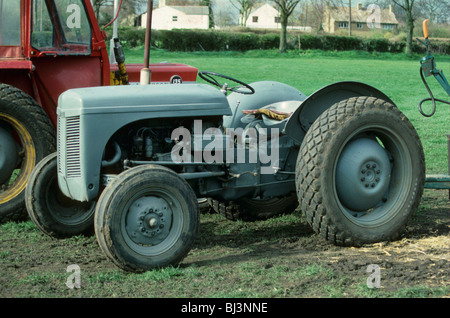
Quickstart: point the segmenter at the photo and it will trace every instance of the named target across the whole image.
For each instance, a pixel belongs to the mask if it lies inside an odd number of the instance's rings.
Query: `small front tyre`
[[[54,153],[47,156],[36,165],[31,174],[25,192],[25,202],[29,217],[38,228],[44,233],[50,236],[60,238],[65,238],[78,235],[92,235],[94,232],[93,228],[95,207],[95,202],[81,202],[73,200],[65,196],[59,189],[57,177],[57,155]]]
[[[124,171],[103,191],[98,202],[95,215],[95,228],[97,240],[104,253],[121,269],[133,272],[141,272],[155,268],[178,264],[189,252],[195,240],[199,225],[199,208],[196,196],[189,184],[170,169],[154,165],[145,165]]]

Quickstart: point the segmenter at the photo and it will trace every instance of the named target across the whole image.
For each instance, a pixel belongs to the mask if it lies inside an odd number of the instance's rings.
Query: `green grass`
[[[367,273],[364,266],[345,272],[331,266],[326,251],[341,254],[352,250],[329,246],[325,252],[317,250],[313,247],[320,243],[320,239],[311,234],[297,235],[304,221],[294,214],[282,216],[259,222],[230,222],[215,214],[202,215],[201,232],[195,248],[190,253],[191,258],[204,257],[204,261],[188,262],[179,266],[151,270],[140,274],[124,272],[118,269],[102,256],[94,237],[79,236],[63,240],[56,240],[41,234],[30,221],[19,223],[11,222],[0,226],[0,242],[6,246],[8,241],[14,242],[17,250],[0,252],[0,283],[0,295],[10,297],[4,292],[10,290],[13,297],[120,297],[195,298],[199,297],[214,298],[282,298],[301,297],[340,298],[345,297],[382,298],[439,298],[448,295],[450,290],[448,285],[437,287],[412,284],[393,290],[371,289],[366,286]],[[81,289],[67,289],[66,281],[71,273],[66,272],[67,265],[78,263],[81,269]],[[310,242],[303,249],[290,253],[288,247],[278,248],[287,237],[293,237],[295,242],[301,241]],[[254,236],[241,235],[243,227]],[[382,284],[390,284],[389,279],[382,276]],[[290,228],[291,232],[281,233],[280,229]],[[273,257],[266,253],[268,248],[273,250]],[[297,253],[310,255],[297,257]],[[13,267],[17,269],[5,271]]]
[[[321,249],[322,239],[315,236],[304,220],[296,215],[286,215],[259,222],[231,222],[218,215],[202,215],[200,232],[196,244],[182,266],[151,270],[142,274],[128,273],[119,270],[102,254],[94,237],[79,236],[63,240],[55,240],[43,234],[30,222],[0,224],[0,242],[3,249],[0,253],[0,297],[166,297],[193,298],[197,297],[218,298],[326,297],[362,297],[369,298],[404,297],[411,298],[448,296],[450,292],[448,284],[439,287],[422,285],[412,282],[407,286],[393,286],[389,289],[369,289],[366,284],[367,274],[364,265],[350,272],[343,272],[333,266],[329,255],[342,255],[340,260],[345,260],[345,253],[353,250],[329,246]],[[424,145],[429,173],[447,172],[446,136],[449,126],[449,107],[441,105],[433,118],[423,118],[417,110],[417,103],[427,95],[418,74],[419,56],[410,59],[402,55],[379,54],[373,55],[361,52],[291,52],[282,55],[275,51],[238,53],[233,52],[215,53],[177,53],[152,51],[152,63],[163,61],[185,63],[203,70],[217,71],[249,83],[261,80],[272,80],[287,83],[308,94],[336,81],[353,80],[371,84],[390,96],[415,125]],[[69,289],[65,284],[69,274],[65,271],[69,264],[79,264],[81,269],[81,289]],[[126,51],[127,63],[140,63],[142,49]],[[433,197],[422,205],[421,212],[428,213],[436,203]],[[449,70],[448,56],[439,56],[438,67]],[[437,97],[449,99],[437,84],[430,80]],[[381,252],[373,257],[390,260],[395,263],[395,255],[388,257]],[[290,243],[296,246],[302,241],[302,249],[291,252]],[[383,279],[381,284],[390,284],[389,278]],[[382,248],[374,247],[372,252],[377,253]],[[421,221],[415,220],[416,227]]]
[[[408,57],[403,54],[375,53],[371,54],[359,51],[337,52],[311,51],[291,51],[286,54],[281,54],[275,50],[267,51],[227,52],[169,52],[157,50],[151,52],[151,63],[157,63],[165,61],[183,63],[196,67],[200,70],[218,72],[238,79],[248,83],[263,80],[279,81],[290,85],[308,95],[325,86],[340,81],[359,81],[373,86],[380,90],[390,97],[412,122],[419,134],[425,150],[428,174],[446,173],[448,172],[447,155],[447,140],[446,136],[449,132],[449,106],[444,104],[438,104],[436,114],[430,118],[423,117],[418,110],[418,103],[428,95],[419,75],[420,55]],[[143,51],[142,47],[126,51],[127,63],[142,63]],[[428,78],[428,82],[436,97],[446,100],[450,99],[434,78]],[[437,67],[444,70],[444,74],[449,78],[449,56],[436,56]],[[425,111],[429,112],[431,106],[429,102],[425,107]]]

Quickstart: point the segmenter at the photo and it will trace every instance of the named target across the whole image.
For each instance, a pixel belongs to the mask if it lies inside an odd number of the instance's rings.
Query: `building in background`
[[[363,7],[359,2],[356,8],[351,8],[351,25],[352,31],[368,32],[373,30],[373,23],[378,22],[377,26],[380,30],[384,30],[394,32],[398,29],[398,22],[392,8],[391,4],[388,9],[380,9],[378,13],[374,10],[369,10]],[[348,7],[327,7],[324,14],[323,27],[324,32],[333,33],[349,30],[349,11]],[[380,19],[376,22],[375,18]]]
[[[159,6],[153,10],[152,19],[152,29],[159,30],[184,29],[209,29],[209,10],[207,6],[167,6],[165,0],[159,0]],[[141,27],[146,28],[147,13],[145,13],[140,17],[141,23]]]
[[[246,22],[246,26],[250,28],[276,29],[279,29],[281,25],[280,22],[280,15],[279,11],[269,4],[267,3],[257,8],[251,12]]]

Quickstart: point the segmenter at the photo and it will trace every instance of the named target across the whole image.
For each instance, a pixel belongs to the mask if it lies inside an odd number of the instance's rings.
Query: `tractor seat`
[[[284,101],[265,106],[259,109],[251,110],[244,110],[243,113],[247,115],[242,118],[242,122],[247,123],[260,119],[262,120],[258,126],[262,128],[280,128],[280,132],[284,126],[289,118],[296,109],[301,105],[302,101]]]

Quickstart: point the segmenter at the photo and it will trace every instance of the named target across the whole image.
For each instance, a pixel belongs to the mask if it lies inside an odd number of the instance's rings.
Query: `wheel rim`
[[[347,219],[356,225],[369,227],[376,226],[386,223],[396,215],[405,201],[412,178],[412,161],[406,144],[394,130],[383,126],[373,125],[368,125],[359,129],[346,139],[340,149],[334,165],[334,176],[333,181],[334,195],[339,207]],[[357,198],[354,204],[344,193],[356,188],[358,195],[364,194],[363,199]],[[344,157],[355,155],[354,167],[350,168]],[[338,171],[343,166],[347,169],[346,181],[342,181],[342,171]]]
[[[21,158],[21,166],[15,170],[20,170],[16,176],[11,175],[9,183],[2,185],[0,192],[0,204],[6,203],[19,195],[25,188],[30,175],[36,163],[36,151],[31,136],[24,126],[14,118],[6,114],[0,114],[0,121],[6,122],[14,131],[17,135],[21,145],[21,150],[17,153]]]
[[[136,253],[146,256],[154,256],[164,253],[176,243],[180,236],[183,222],[182,207],[174,195],[163,189],[156,189],[151,191],[143,190],[133,196],[133,197],[125,207],[121,222],[121,231],[126,244]]]
[[[55,175],[48,183],[45,190],[46,192],[46,206],[49,213],[55,220],[64,225],[71,226],[76,226],[90,221],[95,212],[95,202],[87,202],[81,203],[66,197],[59,189],[57,178]]]

